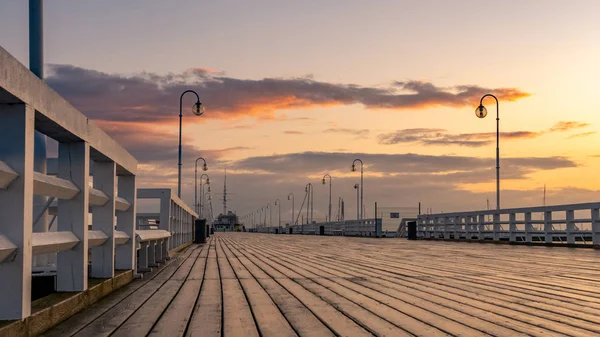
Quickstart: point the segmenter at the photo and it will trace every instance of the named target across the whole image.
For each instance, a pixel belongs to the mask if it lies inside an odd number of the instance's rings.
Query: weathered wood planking
[[[57,327],[50,335],[125,336],[374,336],[600,336],[600,250],[475,244],[407,240],[237,233],[217,233],[206,245],[191,247],[149,281],[113,295]]]

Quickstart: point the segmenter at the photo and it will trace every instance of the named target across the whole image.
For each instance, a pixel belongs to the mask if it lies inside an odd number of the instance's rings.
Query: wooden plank
[[[318,337],[335,336],[331,330],[325,325],[307,308],[297,299],[278,283],[274,281],[271,277],[254,264],[248,257],[238,257],[238,259],[253,276],[270,296],[277,306],[300,336],[311,336]]]
[[[153,279],[146,283],[132,294],[103,314],[77,333],[76,336],[105,336],[110,334],[118,328],[124,322],[139,308],[175,273],[178,268],[189,256],[196,249],[189,250],[174,263],[169,264],[164,270]]]
[[[342,307],[344,307],[352,311],[347,313],[368,326],[371,324],[371,328],[375,333],[382,334],[387,334],[392,333],[398,336],[409,336],[412,334],[427,336],[447,336],[447,334],[433,327],[416,320],[414,318],[400,312],[389,310],[392,308],[382,306],[375,301],[359,293],[341,287],[337,287],[333,282],[324,279],[325,275],[308,272],[296,265],[289,267],[296,273],[303,277],[295,280],[305,288],[322,297],[329,298],[333,306]],[[366,314],[357,314],[363,309]],[[363,320],[368,317],[369,321]],[[354,316],[351,312],[357,313]],[[287,259],[282,257],[284,261]]]
[[[94,304],[85,310],[73,316],[44,334],[44,336],[53,337],[67,336],[74,335],[86,326],[107,312],[139,289],[148,282],[163,272],[168,272],[167,266],[178,262],[183,257],[190,254],[191,250],[188,249],[170,260],[168,260],[164,267],[151,273],[145,274],[145,278],[136,280]]]
[[[224,314],[223,336],[239,336],[258,337],[259,333],[256,325],[249,305],[239,282],[235,275],[226,255],[223,251],[219,243],[218,248],[219,256],[218,261],[223,290],[223,308]]]
[[[133,314],[119,327],[110,335],[116,337],[143,336],[148,334],[162,313],[167,307],[176,295],[183,283],[183,281],[175,280],[169,280],[155,293]]]
[[[252,277],[243,265],[236,263],[232,265],[233,270],[238,278],[244,292],[247,298],[259,329],[262,336],[269,337],[271,336],[276,337],[297,336],[297,334],[272,300],[269,295],[260,285],[254,277]],[[231,256],[230,261],[238,260],[235,256]],[[246,278],[240,278],[241,274],[251,276]]]
[[[203,284],[196,304],[187,329],[186,336],[200,336],[204,337],[221,336],[222,322],[222,305],[221,282],[218,267],[216,253],[214,245],[214,240],[211,240],[206,265]]]
[[[574,321],[565,320],[564,318],[556,318],[569,325],[566,326],[553,321],[544,320],[545,322],[544,326],[549,326],[560,331],[566,332],[571,331],[576,334],[583,335],[588,334],[592,331],[596,331],[588,325],[587,327],[588,331],[582,330],[576,325]],[[514,319],[523,319],[523,315],[528,313],[522,311],[517,314],[512,312],[511,307],[507,306],[508,314],[512,314]],[[302,257],[298,257],[298,263],[307,263],[306,259]],[[363,266],[366,268],[371,268],[380,269],[372,266],[374,265],[372,262]],[[539,318],[533,318],[528,321],[532,324],[534,324],[537,319],[539,322]],[[334,266],[337,264],[332,261],[328,266]],[[347,259],[349,264],[352,259]],[[480,296],[473,298],[482,298]],[[447,279],[443,280],[447,283]],[[313,249],[309,251],[314,252]],[[489,308],[488,308],[488,310],[494,310]],[[355,260],[353,264],[356,264]],[[585,322],[583,322],[583,323],[585,327]],[[260,247],[262,252],[262,247]]]
[[[417,299],[405,296],[400,292],[395,296],[390,296],[382,292],[371,289],[355,281],[360,279],[369,280],[362,274],[350,274],[334,270],[332,265],[316,268],[312,262],[306,267],[295,261],[283,258],[295,267],[294,271],[303,270],[314,273],[318,273],[324,277],[337,289],[353,291],[397,310],[404,315],[409,315],[409,319],[403,318],[402,327],[417,335],[433,326],[456,336],[465,335],[471,336],[489,333],[493,335],[519,335],[516,331],[490,323],[474,317],[466,316],[462,313],[447,308],[422,299]],[[319,280],[318,283],[327,286],[324,282]],[[393,311],[390,315],[397,316]],[[431,331],[426,334],[431,336]]]
[[[202,282],[204,275],[204,269],[208,254],[208,245],[204,245],[202,250],[196,259],[187,278],[177,295],[152,329],[149,335],[154,336],[163,336],[168,337],[184,335],[195,305],[202,286]]]

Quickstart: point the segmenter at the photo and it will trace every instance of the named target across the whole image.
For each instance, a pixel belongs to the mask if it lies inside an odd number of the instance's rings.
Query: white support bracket
[[[34,194],[39,195],[69,200],[76,196],[80,191],[75,184],[71,181],[52,176],[49,176],[38,172],[34,172],[33,176],[34,180],[33,184]]]
[[[1,263],[17,249],[17,246],[12,243],[8,238],[1,233],[0,234],[0,263]]]
[[[10,184],[10,183],[18,177],[18,174],[13,170],[5,163],[2,161],[0,161],[0,189],[6,189]]]
[[[51,253],[55,253],[69,250],[79,243],[79,239],[70,231],[63,231],[59,232],[44,232],[32,233],[32,247],[33,255],[39,255]]]

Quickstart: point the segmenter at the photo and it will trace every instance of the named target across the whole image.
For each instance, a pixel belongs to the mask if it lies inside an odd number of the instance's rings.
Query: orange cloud
[[[366,109],[390,109],[394,110],[421,109],[438,106],[455,107],[473,107],[485,93],[493,93],[502,101],[513,101],[530,95],[516,88],[487,88],[471,85],[460,85],[452,87],[438,87],[429,82],[417,81],[396,82],[386,88],[322,82],[309,78],[267,78],[256,80],[232,78],[210,69],[197,68],[178,74],[159,75],[150,73],[144,73],[132,76],[109,74],[68,65],[52,65],[46,82],[90,118],[98,120],[133,121],[146,121],[169,120],[178,114],[180,94],[186,90],[194,89],[207,109],[206,118],[240,118],[251,116],[263,119],[275,119],[275,111],[297,109],[318,108],[348,105],[361,105]],[[195,99],[192,93],[183,99],[183,109],[188,113]]]

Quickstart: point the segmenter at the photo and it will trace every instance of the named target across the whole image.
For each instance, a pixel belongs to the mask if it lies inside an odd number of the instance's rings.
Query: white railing
[[[376,219],[350,220],[339,222],[329,222],[306,224],[302,224],[284,227],[260,227],[250,229],[251,232],[267,233],[288,234],[320,235],[322,226],[324,235],[356,236],[377,237],[382,237],[382,221],[380,217]]]
[[[136,232],[136,240],[138,244],[138,271],[142,272],[146,271],[150,271],[152,267],[158,266],[158,263],[165,261],[168,257],[168,242],[171,235],[167,230],[138,230]]]
[[[71,292],[88,290],[88,277],[113,278],[115,270],[135,270],[135,214],[137,161],[128,152],[33,74],[0,46],[0,300],[0,320],[27,318],[31,312],[32,257],[56,252],[56,290]],[[37,131],[58,142],[58,158],[54,176],[34,171],[34,133]],[[43,212],[50,210],[53,198],[58,200],[52,212],[55,232],[33,232],[34,221],[41,219],[41,214],[34,214],[33,195],[50,197]],[[90,187],[90,166],[93,166],[93,185]],[[92,257],[88,275],[88,254]],[[92,223],[88,229],[90,211]]]
[[[170,234],[170,238],[166,240],[168,250],[176,249],[182,245],[192,242],[194,238],[194,222],[198,215],[169,189],[138,189],[137,194],[138,199],[160,199],[160,209],[159,213],[137,213],[136,218],[137,230],[149,230],[151,223],[155,224],[157,229],[165,231]]]
[[[503,241],[528,243],[600,245],[600,203],[589,203],[521,208],[420,215],[418,215],[417,232],[418,237],[426,239],[451,239]]]

